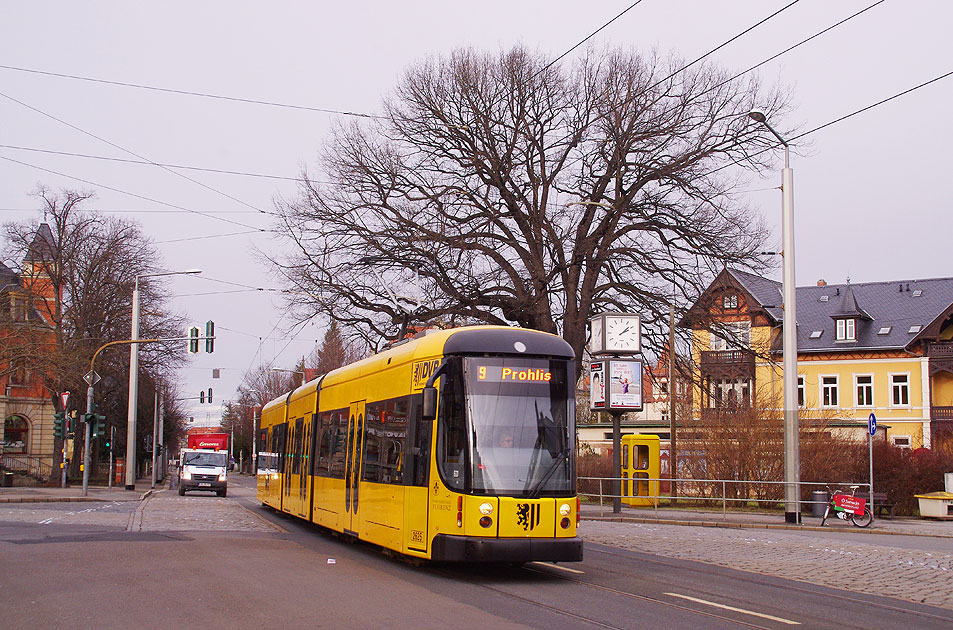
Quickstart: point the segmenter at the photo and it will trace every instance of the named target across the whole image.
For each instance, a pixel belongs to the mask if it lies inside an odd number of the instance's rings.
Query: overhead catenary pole
[[[668,385],[670,434],[669,465],[670,479],[672,480],[670,493],[673,500],[678,496],[677,486],[677,450],[676,429],[675,370],[675,337],[674,330],[675,324],[674,305],[670,303],[669,357]]]
[[[138,352],[140,308],[139,285],[139,278],[202,273],[197,269],[190,270],[136,275],[132,300],[132,320],[129,375],[129,392],[127,422],[127,433],[125,475],[125,490],[135,490],[136,470],[136,430],[138,407]]]
[[[159,400],[158,381],[156,389],[154,393],[154,413],[152,439],[151,468],[151,489],[155,490],[157,477],[156,470],[158,438],[159,410]]]
[[[783,377],[783,421],[785,504],[785,522],[801,524],[799,504],[799,448],[797,390],[797,342],[794,225],[794,198],[793,171],[790,167],[789,145],[773,128],[767,121],[765,114],[759,110],[752,110],[748,117],[763,124],[784,146],[784,166],[782,174],[783,290]]]

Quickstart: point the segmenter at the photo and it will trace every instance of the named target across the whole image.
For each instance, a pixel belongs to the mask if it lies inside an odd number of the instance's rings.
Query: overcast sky
[[[169,269],[201,268],[201,276],[174,279],[175,307],[197,322],[216,321],[216,353],[198,356],[182,373],[183,391],[193,396],[213,386],[215,404],[191,404],[197,423],[220,417],[219,401],[232,397],[244,371],[261,363],[289,368],[324,336],[323,321],[290,331],[277,294],[253,289],[277,288],[272,274],[249,254],[256,248],[277,253],[278,242],[255,230],[269,228],[274,198],[295,196],[294,181],[179,169],[216,192],[157,167],[35,152],[28,148],[135,160],[113,144],[156,162],[292,178],[314,161],[336,114],[162,92],[25,72],[30,70],[332,110],[375,113],[404,70],[416,61],[466,45],[493,52],[521,44],[554,57],[562,54],[625,9],[633,2],[482,2],[159,2],[4,2],[0,28],[0,88],[0,221],[39,219],[33,191],[40,182],[48,187],[95,190],[98,198],[88,208],[137,220],[158,246]],[[948,277],[951,221],[949,203],[952,76],[802,138],[791,161],[795,172],[796,268],[798,286],[813,284],[821,277],[832,283]],[[788,120],[775,121],[778,129],[810,130],[952,71],[953,1],[887,1],[756,70],[765,83],[789,87],[796,108]],[[593,37],[590,43],[674,53],[689,61],[709,52],[790,3],[786,2],[644,0]],[[709,56],[707,60],[739,73],[876,2],[802,0]],[[780,242],[780,170],[752,180],[749,201],[775,229],[774,246]],[[221,368],[221,379],[211,379],[211,368]]]

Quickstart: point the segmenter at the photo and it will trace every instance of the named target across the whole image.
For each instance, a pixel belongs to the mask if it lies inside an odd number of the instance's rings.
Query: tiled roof
[[[797,343],[799,352],[845,351],[863,349],[901,349],[907,347],[918,334],[953,305],[953,278],[928,279],[800,287],[796,289],[796,306],[798,325]],[[781,283],[745,272],[730,270],[731,274],[766,307],[781,307]],[[835,316],[843,317],[847,314],[857,315],[855,341],[835,341]],[[779,323],[784,319],[780,308],[767,308]]]
[[[726,270],[751,294],[776,322],[780,323],[783,319],[782,298],[782,283],[759,276],[755,274],[733,269]]]

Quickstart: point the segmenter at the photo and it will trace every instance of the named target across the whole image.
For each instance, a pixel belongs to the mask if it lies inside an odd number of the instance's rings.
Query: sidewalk
[[[821,528],[821,517],[812,517],[810,511],[802,512],[802,525],[785,523],[784,515],[777,512],[723,512],[719,509],[704,510],[684,508],[622,507],[621,514],[614,514],[610,502],[603,505],[587,503],[581,505],[580,516],[584,520],[684,525],[724,528],[776,529],[806,531],[845,532],[860,534],[878,534],[946,537],[953,538],[953,521],[910,517],[878,518],[868,528],[861,528],[832,516],[827,519],[825,526]]]
[[[75,483],[66,488],[54,487],[38,487],[28,486],[0,487],[0,503],[59,502],[81,502],[86,501],[107,502],[140,501],[151,493],[151,476],[138,479],[135,485],[136,490],[125,490],[124,485],[109,487],[89,485],[87,496],[82,496],[82,483]],[[157,489],[168,486],[171,477],[167,476],[165,480],[156,484]]]

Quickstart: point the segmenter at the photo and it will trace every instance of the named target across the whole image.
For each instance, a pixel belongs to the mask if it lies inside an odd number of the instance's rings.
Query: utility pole
[[[156,463],[157,459],[156,454],[158,441],[157,437],[159,418],[159,399],[158,384],[154,396],[154,417],[152,437],[151,471],[151,488],[154,490],[156,486]]]

